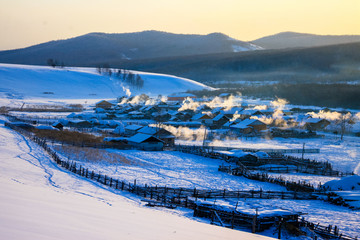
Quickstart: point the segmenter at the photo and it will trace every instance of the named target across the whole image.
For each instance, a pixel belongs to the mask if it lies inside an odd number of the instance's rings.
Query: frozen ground
[[[266,237],[214,226],[192,220],[180,215],[184,212],[174,211],[160,211],[139,206],[139,202],[131,200],[121,193],[87,181],[72,174],[59,169],[41,149],[33,143],[29,142],[21,136],[5,128],[0,120],[0,188],[1,192],[0,199],[0,239],[102,239],[185,239],[266,239]]]

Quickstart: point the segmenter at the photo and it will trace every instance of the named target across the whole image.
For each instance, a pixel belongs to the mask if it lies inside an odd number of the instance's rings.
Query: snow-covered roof
[[[59,130],[54,128],[54,127],[46,125],[40,125],[35,127],[38,129],[43,130]]]
[[[203,117],[207,118],[205,117],[210,118],[207,114],[201,113],[199,113],[195,115],[192,117],[192,120],[199,120],[203,118]]]
[[[214,121],[218,121],[222,118],[224,117],[228,119],[224,114],[219,114],[213,118]]]
[[[230,126],[233,128],[237,128],[241,129],[249,127],[251,125],[261,125],[266,124],[256,119],[246,119],[237,124]]]
[[[115,142],[122,141],[126,141],[129,139],[125,137],[106,137],[102,140],[105,142],[113,142],[111,141]]]
[[[303,121],[306,123],[318,123],[323,120],[327,121],[327,120],[320,118],[310,118]]]
[[[136,131],[143,127],[143,126],[132,124],[133,125],[128,125],[124,128],[127,130],[132,130]]]
[[[232,150],[230,151],[216,151],[219,153],[230,156],[235,157],[241,158],[242,157],[250,155],[256,157],[258,157],[252,153],[246,152],[241,151],[243,150]]]
[[[139,130],[138,129],[138,133],[144,133],[142,134],[152,135],[157,133],[158,129],[158,128],[146,126],[147,127],[144,127]]]
[[[137,134],[129,138],[128,139],[129,142],[140,143],[141,143],[149,139],[151,139],[158,142],[162,142],[161,140],[151,135],[141,133],[137,133]]]

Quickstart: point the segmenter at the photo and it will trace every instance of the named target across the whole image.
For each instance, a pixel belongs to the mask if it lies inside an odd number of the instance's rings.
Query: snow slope
[[[43,151],[36,145],[28,141],[16,133],[5,128],[0,120],[0,219],[0,239],[89,239],[185,239],[271,239],[266,237],[218,227],[195,221],[181,216],[175,211],[160,211],[139,206],[138,202],[132,201],[114,190],[110,190],[63,171],[57,167]]]
[[[10,64],[0,64],[0,97],[2,100],[7,99],[7,103],[18,100],[41,99],[59,100],[62,99],[110,99],[125,95],[127,86],[123,85],[120,80],[115,77],[111,77],[98,74],[94,68],[55,68],[44,66],[16,65]],[[212,89],[210,87],[191,80],[169,75],[140,72],[132,72],[141,75],[144,81],[144,87],[139,90],[129,89],[132,95],[141,93],[145,93],[154,96],[163,95],[190,90]]]

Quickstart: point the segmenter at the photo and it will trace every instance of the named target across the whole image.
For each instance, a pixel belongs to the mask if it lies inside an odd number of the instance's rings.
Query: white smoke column
[[[237,110],[233,115],[232,119],[230,119],[230,122],[232,122],[241,117],[240,113],[239,115]]]
[[[180,111],[191,110],[196,111],[196,110],[200,105],[199,103],[194,101],[192,98],[188,97],[183,101],[183,102],[181,107],[177,110]]]
[[[156,105],[158,102],[158,100],[151,98],[147,100],[146,99],[145,105],[147,106],[152,105]]]
[[[254,107],[254,110],[267,110],[268,108],[268,106],[266,105],[258,105]]]
[[[290,103],[285,99],[278,98],[275,100],[270,102],[271,106],[278,110],[283,110],[286,105],[286,104]]]
[[[268,117],[263,115],[261,116],[253,116],[249,118],[251,119],[255,119],[260,121],[266,124],[267,125],[271,125],[274,121],[275,120],[271,117]]]
[[[224,100],[221,98],[217,96],[214,98],[209,102],[205,102],[205,106],[206,105],[211,108],[222,107],[223,107]]]
[[[225,110],[226,111],[231,109],[235,106],[240,106],[242,102],[242,100],[241,95],[235,95],[237,96],[230,95],[229,98],[225,99],[224,104],[223,102],[223,107],[225,107],[224,111]]]
[[[196,140],[197,141],[201,141],[204,139],[205,129],[202,125],[199,129],[191,129],[187,127],[181,127],[183,126],[176,127],[168,125],[161,125],[163,126],[161,127],[170,132],[178,138],[180,139],[192,141]]]
[[[120,105],[126,104],[128,101],[128,99],[127,98],[123,98],[119,104]]]
[[[360,120],[360,112],[356,114],[355,113],[355,117],[359,120]]]
[[[121,86],[127,97],[130,97],[131,96],[131,92],[129,88],[122,85],[123,86]]]
[[[131,104],[137,104],[141,103],[141,99],[140,95],[136,95],[131,101],[128,102]]]
[[[311,116],[313,118],[320,118],[325,119],[331,121],[335,121],[340,119],[342,114],[338,112],[335,111],[333,112],[321,110],[320,109],[319,113],[311,112],[306,113]]]

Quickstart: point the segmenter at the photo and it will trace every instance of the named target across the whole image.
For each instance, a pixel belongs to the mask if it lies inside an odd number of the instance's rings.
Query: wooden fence
[[[285,156],[281,154],[277,153],[269,154],[271,158],[265,159],[258,159],[256,160],[227,155],[227,154],[212,150],[212,147],[193,146],[185,145],[176,145],[175,150],[188,153],[202,156],[210,158],[214,158],[223,160],[227,162],[233,162],[241,166],[240,167],[247,170],[256,169],[260,166],[268,164],[287,165],[293,165],[297,167],[295,171],[302,173],[314,174],[318,175],[329,176],[340,176],[353,175],[353,173],[343,173],[339,171],[334,170],[331,164],[327,162],[321,162],[314,160],[301,158],[290,156]]]
[[[175,188],[152,186],[145,185],[141,186],[137,185],[136,180],[132,183],[127,182],[123,180],[115,179],[106,175],[90,170],[75,162],[70,160],[64,161],[58,155],[47,143],[45,139],[41,139],[33,135],[29,132],[13,125],[5,121],[5,126],[10,128],[29,138],[45,150],[59,166],[72,172],[78,175],[92,180],[117,190],[127,191],[149,200],[145,200],[149,205],[169,207],[178,206],[194,209],[194,216],[204,217],[204,213],[201,213],[197,200],[201,198],[205,200],[213,198],[254,198],[269,199],[273,198],[286,199],[317,199],[316,195],[308,192],[286,192],[254,190],[252,191],[230,191],[225,189],[221,190],[206,190],[183,188]],[[265,221],[257,219],[251,225],[254,233],[265,229],[263,226],[274,224],[274,222],[268,219]],[[241,216],[237,213],[237,217],[233,216],[230,220],[233,228],[235,225],[246,226],[249,222],[249,216]],[[356,239],[341,234],[337,235],[338,239],[351,240]],[[219,216],[221,215],[224,220],[228,218],[220,213],[215,213]],[[310,227],[314,223],[307,222]],[[210,218],[214,219],[214,214]]]

